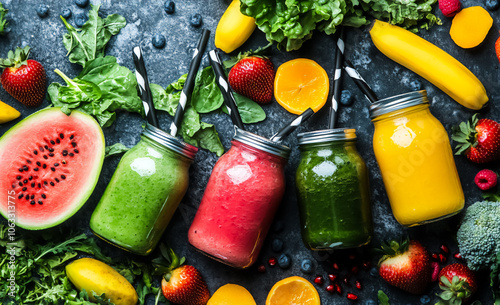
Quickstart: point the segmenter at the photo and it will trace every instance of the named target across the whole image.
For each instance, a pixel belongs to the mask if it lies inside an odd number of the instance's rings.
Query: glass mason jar
[[[312,250],[322,250],[341,249],[357,247],[367,244],[371,241],[373,229],[371,209],[368,172],[365,163],[356,148],[356,136],[355,129],[329,129],[298,134],[301,158],[296,174],[296,184],[300,214],[302,238],[305,245]]]
[[[203,253],[219,261],[231,266],[239,268],[247,268],[255,262],[285,191],[284,168],[290,153],[289,148],[249,132],[236,128],[231,148],[218,160],[213,169],[198,210],[188,233],[189,242]]]
[[[403,94],[391,97],[378,101],[370,106],[370,115],[375,127],[373,139],[373,147],[393,212],[397,221],[406,226],[413,226],[435,221],[457,214],[464,208],[464,195],[456,168],[448,135],[444,127],[430,112],[426,91],[422,90]]]
[[[90,228],[95,235],[121,248],[140,255],[148,255],[156,246],[184,195],[187,189],[189,180],[188,171],[198,149],[186,143],[180,141],[176,138],[153,126],[148,124],[142,134],[141,139],[136,145],[123,155],[102,197],[92,215],[90,222]]]

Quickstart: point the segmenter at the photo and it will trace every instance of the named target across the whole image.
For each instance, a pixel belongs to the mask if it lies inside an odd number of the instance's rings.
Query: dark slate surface
[[[275,282],[288,276],[296,275],[303,276],[312,281],[316,274],[323,275],[333,271],[332,263],[338,261],[341,268],[340,275],[345,275],[349,268],[345,252],[316,253],[308,250],[301,244],[294,180],[294,173],[299,161],[299,154],[295,134],[284,141],[294,149],[286,170],[287,192],[275,219],[277,226],[283,225],[283,229],[270,231],[257,265],[247,270],[236,270],[211,260],[195,251],[187,242],[187,230],[192,220],[217,157],[206,151],[199,152],[190,172],[190,187],[163,238],[179,252],[188,257],[188,262],[201,270],[212,293],[223,284],[236,283],[244,286],[252,293],[258,304],[264,304],[268,292]],[[176,0],[176,14],[167,16],[162,8],[164,1],[117,1],[103,0],[101,11],[105,13],[119,13],[127,19],[128,24],[108,45],[107,54],[116,56],[121,64],[133,70],[131,51],[137,44],[143,48],[150,81],[165,86],[187,72],[190,58],[202,29],[189,26],[189,17],[195,13],[202,13],[203,27],[215,31],[218,20],[229,3],[229,0]],[[368,117],[367,103],[350,80],[344,77],[343,86],[353,92],[356,100],[354,105],[340,109],[339,126],[356,128],[358,135],[358,149],[369,167],[371,184],[375,233],[373,245],[378,246],[380,241],[406,234],[421,241],[432,251],[437,251],[440,244],[445,242],[453,253],[458,250],[454,238],[460,216],[427,225],[409,229],[400,226],[393,218],[371,145],[373,126]],[[58,16],[64,8],[72,8],[73,17],[68,20],[73,24],[75,14],[88,11],[89,7],[82,9],[69,0],[59,1],[52,0],[44,1],[50,8],[49,16],[43,20],[38,17],[35,10],[42,1],[30,0],[2,0],[9,10],[11,34],[0,39],[0,55],[4,56],[16,46],[31,45],[32,57],[44,64],[49,82],[63,82],[53,71],[56,67],[72,78],[78,74],[80,67],[67,61],[61,39],[65,29]],[[420,80],[432,100],[431,111],[450,132],[451,126],[470,117],[472,112],[461,106],[427,81],[385,57],[372,44],[366,28],[347,30],[347,55],[381,98],[410,91],[409,83],[415,79]],[[494,25],[483,44],[474,50],[463,50],[455,45],[448,34],[451,20],[443,17],[443,26],[436,26],[420,35],[441,47],[466,65],[484,83],[491,101],[490,108],[483,111],[485,116],[499,120],[500,111],[495,103],[500,93],[498,63],[494,53],[494,44],[499,27]],[[358,293],[361,305],[368,299],[376,299],[376,292],[381,288],[390,296],[391,304],[420,304],[420,296],[412,296],[386,284],[376,275],[370,275],[369,270],[361,270],[358,274],[350,277],[348,286],[343,285],[343,296],[327,294],[324,286],[317,286],[323,304],[351,304],[345,297],[347,292]],[[283,62],[300,57],[313,58],[333,76],[334,44],[332,38],[315,32],[314,38],[299,51],[287,53],[274,49],[272,59],[276,68]],[[114,125],[104,130],[107,144],[121,142],[130,147],[138,141],[143,120],[136,114],[120,113]],[[88,232],[88,221],[120,158],[114,157],[106,160],[97,187],[88,203],[65,225]],[[476,165],[458,156],[456,162],[468,205],[480,199],[480,192],[473,182],[474,175],[482,168],[498,169],[498,164]],[[293,117],[274,102],[264,108],[268,117],[263,123],[247,126],[249,130],[264,136],[270,136]],[[268,266],[266,262],[272,256],[280,256],[271,250],[271,240],[278,236],[286,242],[283,252],[291,256],[293,265],[287,270]],[[203,116],[206,121],[215,124],[226,150],[230,145],[232,127],[228,116],[218,114]],[[298,130],[303,131],[326,128],[327,114],[325,108]],[[25,107],[8,95],[4,90],[0,90],[0,99],[20,110],[23,118],[37,110]],[[481,282],[479,297],[486,305],[492,303],[486,274],[480,274]],[[254,48],[266,44],[264,35],[257,29],[242,49]],[[152,47],[151,38],[157,31],[168,37],[165,49],[158,50]],[[314,259],[315,271],[310,275],[300,272],[300,261],[305,258]],[[378,259],[366,248],[354,252],[375,264]],[[166,129],[172,119],[162,112],[160,116],[161,125]],[[425,293],[432,298],[431,304],[436,303],[437,284]],[[101,243],[108,252],[116,255],[123,254],[122,250]],[[484,1],[462,1],[463,6],[484,5]],[[0,126],[0,135],[15,124],[17,120]],[[268,270],[262,274],[256,272],[256,266],[263,263]],[[364,286],[360,292],[353,284],[358,278]],[[500,19],[500,12],[492,12],[496,24]],[[213,48],[213,32],[208,46]],[[209,65],[206,55],[202,65]],[[49,105],[46,100],[38,109]]]

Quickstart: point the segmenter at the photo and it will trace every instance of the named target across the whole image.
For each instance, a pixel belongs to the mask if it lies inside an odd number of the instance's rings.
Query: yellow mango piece
[[[254,18],[243,15],[240,11],[240,0],[233,0],[221,18],[216,29],[215,38],[215,46],[225,52],[230,53],[242,45],[250,37],[256,26]]]
[[[459,46],[463,48],[472,48],[477,46],[483,42],[492,26],[493,20],[488,11],[479,6],[475,6],[463,9],[453,18],[450,30],[450,35],[453,41]]]
[[[13,120],[17,118],[22,114],[14,108],[1,101],[0,102],[0,124],[2,124]]]

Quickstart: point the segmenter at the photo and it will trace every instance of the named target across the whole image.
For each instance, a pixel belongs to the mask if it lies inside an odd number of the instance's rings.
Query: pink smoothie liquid
[[[231,149],[218,160],[213,170],[197,213],[188,233],[189,242],[195,247],[204,253],[226,264],[240,268],[247,268],[255,262],[285,190],[284,169],[286,159],[257,149],[237,141],[233,140]]]

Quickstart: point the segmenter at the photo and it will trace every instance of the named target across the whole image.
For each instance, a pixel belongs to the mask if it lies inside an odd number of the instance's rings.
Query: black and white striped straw
[[[158,120],[157,119],[153,102],[146,69],[141,48],[138,46],[133,49],[133,58],[136,70],[135,73],[140,93],[140,95],[143,105],[147,119],[148,123],[155,127],[159,128]]]
[[[232,90],[227,80],[223,66],[218,53],[216,50],[211,50],[209,53],[210,62],[215,74],[217,84],[223,96],[225,105],[229,114],[234,125],[243,130],[245,130],[243,123],[236,104]]]
[[[192,93],[195,82],[195,78],[200,65],[203,54],[206,48],[207,43],[210,36],[210,30],[204,29],[201,37],[195,50],[189,67],[189,71],[182,91],[177,109],[172,123],[170,127],[170,133],[172,136],[176,136],[178,131],[180,128],[182,120],[188,99],[189,100]]]
[[[337,44],[335,56],[335,70],[333,86],[333,91],[332,104],[330,108],[328,124],[328,129],[334,129],[336,125],[337,117],[337,112],[341,95],[341,88],[342,72],[344,52],[345,47],[344,40],[344,27],[341,26],[337,41]]]
[[[306,109],[301,115],[296,118],[286,126],[274,135],[272,136],[270,140],[274,142],[281,142],[283,138],[287,136],[297,129],[300,125],[314,114],[314,111],[310,108]]]
[[[371,103],[375,103],[378,99],[377,95],[374,92],[364,79],[362,77],[359,72],[355,69],[351,62],[347,59],[344,59],[345,66],[344,68],[346,72],[355,83],[365,96],[366,99]]]

